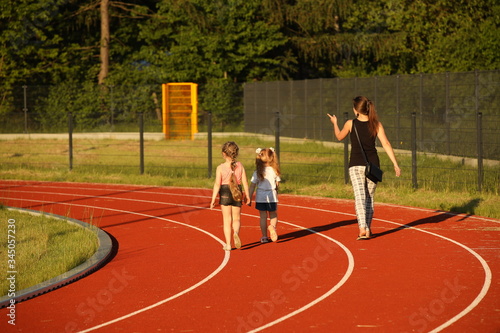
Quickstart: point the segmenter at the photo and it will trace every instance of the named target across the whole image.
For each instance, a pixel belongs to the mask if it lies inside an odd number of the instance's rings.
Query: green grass
[[[0,207],[0,217],[2,222],[0,226],[0,234],[4,236],[4,241],[0,242],[0,251],[2,259],[0,265],[1,278],[0,283],[0,295],[7,295],[9,290],[8,271],[16,271],[16,292],[60,275],[83,263],[94,254],[98,247],[98,239],[95,233],[64,220],[51,217],[34,215],[24,212],[8,210]],[[6,239],[15,240],[15,244],[9,245]],[[9,264],[14,265],[9,268]]]
[[[220,150],[222,143],[229,140],[236,141],[240,147],[240,157],[249,177],[254,169],[255,148],[274,146],[274,141],[250,136],[213,137],[212,178],[208,178],[207,141],[202,139],[182,141],[145,141],[145,174],[139,175],[139,145],[138,140],[74,139],[73,171],[68,169],[68,140],[26,140],[4,141],[0,150],[3,162],[0,166],[0,179],[9,179],[134,184],[161,186],[176,186],[212,188],[216,165],[223,162]],[[380,147],[381,164],[384,171],[384,181],[377,187],[376,202],[388,203],[470,214],[500,219],[500,166],[485,166],[482,192],[477,192],[477,171],[475,167],[427,155],[418,155],[417,165],[418,189],[413,189],[411,154],[398,152],[397,157],[402,170],[402,176],[396,179],[388,158]],[[282,177],[281,193],[351,199],[353,195],[350,185],[344,183],[343,150],[326,146],[319,142],[307,141],[300,143],[282,141],[280,145]]]

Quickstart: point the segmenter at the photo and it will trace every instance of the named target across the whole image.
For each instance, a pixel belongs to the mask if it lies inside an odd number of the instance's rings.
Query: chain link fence
[[[62,133],[66,131],[69,114],[73,115],[74,132],[127,132],[136,130],[138,115],[143,114],[145,132],[162,132],[162,85],[114,85],[106,86],[89,83],[83,84],[68,84],[45,86],[16,86],[9,89],[0,89],[0,115],[3,119],[0,123],[0,133],[24,133],[28,134],[39,133]],[[203,109],[212,112],[214,129],[221,131],[241,131],[243,118],[243,84],[225,81],[211,86],[200,85],[198,95],[198,125],[201,131],[206,131],[206,113]]]
[[[280,134],[285,137],[302,138],[323,141],[335,141],[331,124],[326,114],[335,114],[341,119],[341,115],[347,111],[352,119],[352,99],[358,95],[365,95],[375,103],[379,117],[383,124],[391,143],[395,149],[411,150],[411,133],[412,113],[417,115],[417,151],[422,152],[474,158],[478,155],[478,138],[482,138],[483,157],[487,159],[500,160],[500,135],[498,130],[500,123],[497,102],[500,95],[500,70],[453,73],[387,76],[388,77],[318,79],[312,80],[247,83],[244,88],[244,119],[245,131],[251,133],[274,134],[276,113],[280,116]],[[480,134],[478,134],[477,114],[481,114],[483,123]]]
[[[234,97],[244,110],[244,131],[257,136],[244,139],[230,134],[228,138],[236,138],[245,152],[241,158],[252,168],[254,152],[260,136],[270,138],[280,154],[280,163],[288,181],[295,182],[307,178],[314,184],[327,181],[348,182],[346,170],[348,155],[348,141],[337,145],[327,113],[338,115],[340,126],[349,118],[353,118],[351,99],[357,95],[365,95],[374,101],[389,138],[405,171],[404,176],[397,179],[390,175],[391,165],[385,156],[381,156],[389,183],[422,187],[465,190],[474,189],[496,193],[500,192],[500,155],[499,112],[496,105],[496,97],[500,96],[500,71],[471,72],[342,79],[323,79],[299,81],[249,83],[244,85],[243,103],[239,95]],[[169,173],[179,175],[213,176],[212,166],[218,162],[220,146],[215,144],[216,153],[212,154],[212,112],[200,112],[199,119],[208,135],[194,143],[196,147],[179,148],[184,153],[192,149],[197,152],[188,156],[171,154],[176,148],[185,146],[186,142],[174,143],[167,140],[143,142],[144,132],[161,136],[161,86],[124,87],[107,87],[104,93],[99,87],[66,86],[68,87],[18,87],[0,105],[0,110],[4,116],[0,125],[0,133],[67,133],[84,134],[91,131],[91,140],[87,142],[76,136],[74,149],[72,142],[55,147],[52,141],[47,141],[47,152],[30,151],[29,138],[2,144],[1,154],[4,168],[56,166],[66,167],[69,153],[69,169],[73,169],[73,153],[75,170],[109,166],[136,170],[139,161],[139,173]],[[95,132],[133,132],[137,134],[127,144],[101,140]],[[453,163],[435,165],[423,156],[433,154],[455,157]],[[286,144],[289,140],[304,143],[303,148]],[[417,175],[417,153],[422,154],[419,158]],[[121,156],[118,147],[126,151]],[[129,159],[127,154],[140,157]],[[50,158],[57,155],[57,162]],[[332,145],[340,149],[329,149]]]
[[[137,126],[137,117],[141,112],[144,116],[144,124],[146,131],[157,132],[162,132],[161,113],[161,85],[123,86],[107,86],[72,84],[67,84],[56,86],[24,86],[1,92],[4,98],[0,105],[0,114],[4,117],[0,127],[0,133],[51,133],[66,132],[69,114],[73,114],[74,131],[79,132],[118,132],[135,130]]]

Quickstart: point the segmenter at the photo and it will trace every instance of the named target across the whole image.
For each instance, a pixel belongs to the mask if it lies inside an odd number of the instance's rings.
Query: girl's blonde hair
[[[231,159],[231,169],[232,175],[229,181],[229,187],[233,197],[234,201],[242,201],[242,193],[240,189],[234,172],[236,168],[236,159],[238,155],[239,151],[239,147],[236,143],[232,141],[227,141],[222,147],[222,152]]]
[[[265,167],[268,166],[272,167],[277,175],[280,176],[280,170],[278,160],[273,148],[267,148],[261,149],[257,149],[256,164],[256,172],[259,179],[263,180],[265,176]]]

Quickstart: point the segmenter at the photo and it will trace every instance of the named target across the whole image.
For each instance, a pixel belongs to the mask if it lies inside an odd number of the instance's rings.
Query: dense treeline
[[[242,91],[237,84],[261,80],[285,80],[459,71],[500,68],[500,6],[497,0],[224,0],[137,0],[124,1],[104,0],[20,0],[0,2],[0,22],[0,114],[5,115],[12,111],[9,104],[11,87],[24,85],[37,86],[42,85],[76,87],[102,96],[93,103],[97,109],[105,109],[107,89],[96,89],[92,86],[155,86],[167,82],[195,82],[199,84],[201,109],[221,111],[220,117],[236,107],[232,97]],[[88,109],[84,118],[92,117],[102,122],[103,115],[95,115],[87,99],[83,98]],[[60,89],[53,96],[64,96]],[[74,103],[75,97],[66,97]],[[51,107],[60,111],[60,106]]]

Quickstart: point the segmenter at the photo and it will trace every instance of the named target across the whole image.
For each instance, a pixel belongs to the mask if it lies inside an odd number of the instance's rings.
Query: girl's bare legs
[[[232,216],[232,206],[221,205],[221,209],[223,217],[223,228],[226,244],[223,249],[229,251],[231,250],[231,246]]]
[[[278,220],[277,215],[277,211],[271,211],[270,213],[269,211],[270,225],[271,227],[270,230],[271,239],[274,243],[278,238],[278,234],[277,236],[276,229]]]
[[[260,226],[262,234],[262,237],[267,237],[267,211],[259,211],[260,215]]]
[[[232,212],[231,210],[232,216],[232,227],[234,234],[233,234],[235,246],[236,248],[240,248],[241,246],[241,242],[239,238],[240,227],[241,225],[240,221],[241,217],[241,207],[233,206],[232,207]]]
[[[273,212],[269,212],[270,220],[270,224],[275,228],[276,228],[278,220],[277,215],[277,211],[271,211]]]

